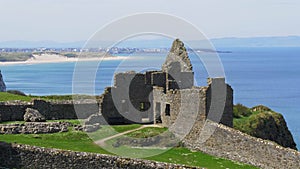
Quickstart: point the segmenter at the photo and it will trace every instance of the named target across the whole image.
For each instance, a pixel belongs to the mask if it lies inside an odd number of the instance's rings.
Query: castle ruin
[[[99,102],[100,114],[105,120],[109,124],[152,123],[160,123],[166,127],[170,127],[177,119],[177,117],[183,114],[188,118],[192,118],[198,122],[203,122],[208,119],[221,123],[230,127],[233,127],[233,90],[225,81],[224,77],[208,79],[208,86],[194,86],[194,75],[193,68],[186,49],[180,40],[176,39],[173,43],[165,62],[162,66],[162,71],[148,71],[144,73],[128,72],[115,74],[114,79],[114,86],[106,88]],[[225,98],[217,98],[212,99],[212,91],[221,89],[226,91],[217,91],[225,93]],[[222,110],[215,108],[218,104],[212,102],[220,102]],[[219,119],[215,117],[220,116]]]

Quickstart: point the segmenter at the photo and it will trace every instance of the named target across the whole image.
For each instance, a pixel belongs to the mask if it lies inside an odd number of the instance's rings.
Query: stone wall
[[[39,100],[35,100],[32,102],[23,102],[19,101],[1,102],[0,105],[0,122],[3,121],[22,121],[25,113],[26,108],[33,108],[37,110],[43,115],[45,116],[47,120],[58,119],[76,119],[78,118],[83,119],[88,118],[91,114],[95,114],[99,112],[98,103],[86,101],[79,102],[73,103],[73,101],[49,101]]]
[[[126,120],[119,112],[115,106],[114,101],[112,95],[112,89],[113,88],[109,87],[108,88],[107,87],[102,95],[102,98],[99,106],[100,110],[99,110],[107,123],[110,124],[119,124],[126,123]],[[124,102],[124,105],[127,105],[127,102]],[[125,106],[124,109],[126,109]]]
[[[123,169],[123,168],[148,169],[162,169],[166,168],[173,169],[187,169],[191,168],[196,169],[196,167],[191,167],[180,165],[137,159],[133,159],[107,155],[91,153],[80,152],[66,151],[54,149],[49,149],[32,146],[25,145],[11,144],[0,142],[0,167],[9,168],[68,168],[79,169],[84,168],[89,169],[100,168]]]
[[[152,99],[151,93],[153,88],[152,85],[152,73],[156,73],[153,71],[145,74],[137,73],[133,72],[119,73],[114,76],[115,83],[113,87],[107,88],[102,96],[103,98],[100,102],[100,111],[103,116],[109,124],[139,123],[153,123],[153,110],[151,105]]]
[[[40,134],[51,133],[62,132],[66,132],[68,131],[68,127],[72,125],[70,123],[62,122],[27,122],[23,124],[0,124],[0,134]]]
[[[15,101],[12,101],[8,102],[0,102],[0,122],[5,121],[16,121],[23,120],[23,117],[25,113],[26,108],[31,108],[33,107],[33,103],[29,102]]]
[[[90,102],[86,101],[75,103],[72,102],[74,101],[55,101],[57,102],[50,101],[38,100],[34,100],[33,108],[38,110],[42,115],[44,115],[46,119],[75,119],[80,118],[78,119],[83,119],[87,118],[92,114],[98,113],[99,109],[98,104],[93,101]]]
[[[233,127],[233,89],[229,85],[225,83],[225,78],[208,78],[208,88],[206,92],[206,117],[211,120],[217,122],[219,122],[230,127]]]
[[[190,134],[184,141],[185,146],[193,150],[201,151],[215,156],[225,158],[244,163],[246,163],[263,168],[269,169],[280,168],[286,168],[293,169],[300,168],[300,152],[288,148],[284,148],[274,142],[269,141],[253,137],[241,132],[221,124],[216,123],[211,121],[206,121],[204,126],[205,130],[200,130],[195,128],[190,132],[199,133],[198,135]],[[213,134],[210,136],[211,132]],[[207,140],[204,138],[208,138]]]

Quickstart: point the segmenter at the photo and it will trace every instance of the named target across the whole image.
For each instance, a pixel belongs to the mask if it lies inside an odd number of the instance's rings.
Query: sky
[[[94,34],[98,30],[109,23],[119,18],[137,13],[146,12],[156,12],[174,15],[183,19],[193,24],[205,34],[209,38],[238,37],[282,36],[300,36],[300,2],[296,0],[204,0],[119,0],[0,0],[0,41],[9,41],[18,40],[35,41],[48,40],[62,42],[68,42],[86,40]]]

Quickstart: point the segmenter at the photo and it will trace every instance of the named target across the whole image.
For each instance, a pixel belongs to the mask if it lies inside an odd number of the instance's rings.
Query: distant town
[[[106,52],[112,54],[122,54],[141,53],[167,53],[169,50],[169,48],[122,48],[115,47],[111,48],[90,48],[86,49],[78,48],[0,48],[0,52],[14,52],[31,53],[35,53],[42,52],[49,53],[54,52],[52,53],[71,52]]]
[[[85,48],[87,49],[81,48],[46,48],[40,47],[42,48],[0,48],[0,52],[9,52],[28,53],[38,53],[42,52],[43,53],[53,53],[72,52],[106,52],[113,55],[116,54],[123,54],[142,53],[166,53],[171,49],[169,48],[126,48],[122,47],[102,48]],[[217,51],[210,49],[192,49],[188,48],[187,50],[190,52],[194,51],[195,52],[209,52],[228,53],[232,53],[229,51]]]

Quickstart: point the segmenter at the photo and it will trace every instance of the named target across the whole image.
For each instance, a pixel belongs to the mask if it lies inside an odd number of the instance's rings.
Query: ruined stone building
[[[161,71],[149,71],[144,73],[128,72],[116,74],[114,78],[114,86],[106,88],[100,100],[99,104],[101,116],[110,124],[137,123],[161,123],[167,127],[172,125],[180,115],[188,121],[190,117],[198,121],[204,121],[208,118],[214,121],[218,121],[228,126],[233,126],[233,91],[231,87],[225,83],[224,77],[218,78],[208,78],[208,86],[194,86],[194,75],[193,68],[186,49],[181,41],[176,39],[173,44],[164,64]],[[225,93],[224,98],[218,97],[220,93]],[[212,91],[215,91],[216,98],[212,98]]]

